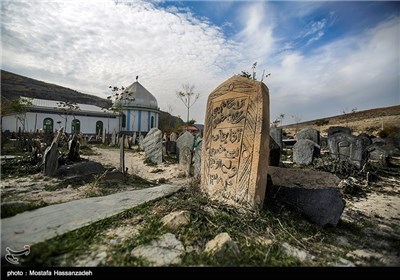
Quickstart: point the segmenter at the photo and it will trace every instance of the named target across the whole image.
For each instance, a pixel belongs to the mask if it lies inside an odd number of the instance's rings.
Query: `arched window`
[[[103,122],[101,121],[97,121],[96,124],[96,135],[98,135],[102,136],[103,130]]]
[[[154,126],[154,116],[151,116],[151,124],[150,128],[153,128]]]
[[[53,133],[53,119],[49,118],[45,118],[43,121],[43,129],[46,134],[50,134]]]
[[[73,135],[76,134],[80,133],[80,121],[78,119],[74,119],[72,122],[71,127],[71,132]]]

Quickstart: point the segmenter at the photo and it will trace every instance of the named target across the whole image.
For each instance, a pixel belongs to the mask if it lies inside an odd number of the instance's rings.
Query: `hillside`
[[[354,134],[359,134],[363,132],[376,135],[377,132],[383,128],[391,126],[400,126],[400,105],[396,105],[394,106],[372,109],[329,117],[294,124],[279,126],[282,128],[289,134],[293,136],[302,129],[306,127],[311,127],[320,131],[322,135],[326,134],[327,130],[330,126],[341,126],[350,127],[353,131]]]
[[[37,80],[30,78],[6,71],[1,70],[1,97],[10,100],[14,99],[20,96],[26,97],[62,101],[67,101],[85,104],[95,105],[101,107],[109,107],[110,103],[108,100],[95,96],[79,92],[71,89]]]

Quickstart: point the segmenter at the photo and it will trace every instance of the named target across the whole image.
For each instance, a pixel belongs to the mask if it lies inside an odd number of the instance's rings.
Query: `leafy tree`
[[[198,94],[194,93],[194,85],[185,84],[181,86],[183,87],[181,88],[184,90],[176,92],[177,96],[184,104],[187,109],[187,123],[189,123],[189,117],[190,109],[195,103],[199,98],[200,96],[199,92]]]
[[[20,124],[21,122],[22,132],[25,132],[26,120],[26,113],[27,113],[30,106],[32,106],[32,98],[20,97],[11,101],[2,102],[1,107],[1,116],[3,117],[4,115],[11,114],[15,114],[17,119]]]

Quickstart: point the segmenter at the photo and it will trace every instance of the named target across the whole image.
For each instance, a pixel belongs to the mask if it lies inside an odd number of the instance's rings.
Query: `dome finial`
[[[137,82],[139,77],[139,76],[137,74],[136,79]]]

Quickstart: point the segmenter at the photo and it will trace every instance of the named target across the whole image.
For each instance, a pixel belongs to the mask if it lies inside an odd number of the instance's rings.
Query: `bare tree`
[[[278,127],[279,125],[283,125],[283,119],[285,118],[285,114],[281,113],[275,120],[271,122],[271,125],[274,127]]]
[[[296,133],[295,131],[296,135],[298,130],[298,125],[299,123],[302,119],[302,115],[297,114],[295,115],[291,115],[291,117],[295,120],[296,124]]]
[[[69,114],[70,115],[72,115],[74,120],[75,120],[75,112],[79,111],[80,109],[79,105],[77,103],[60,101],[61,102],[57,102],[58,109],[59,107],[63,113],[59,115],[64,119],[65,123],[64,127],[66,128],[67,126],[67,122]]]
[[[187,123],[189,123],[189,117],[190,109],[195,103],[199,98],[200,96],[199,92],[198,94],[194,93],[194,85],[185,84],[182,86],[183,90],[184,91],[180,91],[176,92],[178,98],[183,102],[187,109]]]

